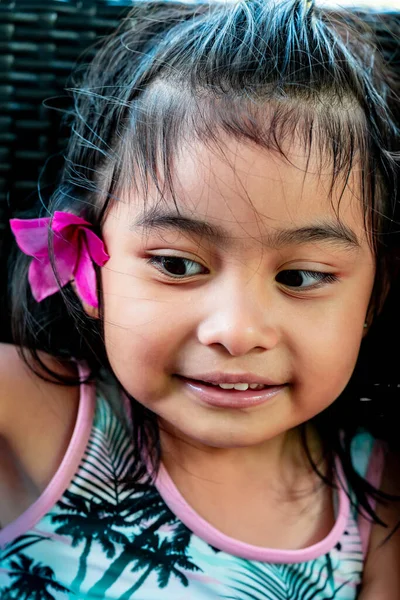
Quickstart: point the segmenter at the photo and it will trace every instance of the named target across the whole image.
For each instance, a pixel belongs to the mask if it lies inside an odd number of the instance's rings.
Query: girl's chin
[[[196,414],[187,419],[181,418],[173,421],[163,416],[158,418],[160,430],[161,440],[165,440],[167,446],[172,445],[177,450],[184,452],[189,448],[210,449],[243,450],[263,446],[273,439],[275,444],[281,436],[287,433],[286,429],[263,422],[254,414],[250,419],[227,418],[228,415],[217,418]]]

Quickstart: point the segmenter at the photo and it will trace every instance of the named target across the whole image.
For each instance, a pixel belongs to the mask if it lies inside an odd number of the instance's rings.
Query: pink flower
[[[74,279],[77,291],[83,302],[94,307],[98,306],[96,286],[96,276],[92,261],[101,266],[105,265],[109,257],[100,238],[90,229],[91,225],[83,219],[71,213],[56,211],[51,224],[51,228],[54,232],[53,242],[55,262],[61,287]],[[26,254],[34,258],[30,264],[28,277],[33,296],[37,302],[59,291],[59,286],[55,277],[50,260],[48,248],[48,229],[52,218],[45,217],[33,219],[10,219],[10,225],[19,248]]]

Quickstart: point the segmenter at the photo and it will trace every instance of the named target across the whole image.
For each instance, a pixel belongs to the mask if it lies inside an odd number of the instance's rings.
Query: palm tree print
[[[87,561],[93,541],[97,541],[108,558],[113,558],[116,551],[115,544],[121,544],[127,542],[128,538],[122,533],[115,529],[116,526],[127,525],[118,510],[118,506],[105,501],[100,502],[97,498],[86,499],[68,491],[63,495],[68,502],[60,501],[57,506],[65,512],[52,516],[52,523],[62,523],[55,531],[59,534],[72,537],[72,548],[83,542],[84,548],[79,560],[79,568],[70,588],[78,590],[86,575]]]
[[[123,480],[131,460],[132,451],[129,438],[118,419],[113,415],[109,406],[103,398],[99,398],[95,422],[88,446],[85,465],[79,472],[70,487],[58,503],[51,517],[52,522],[60,525],[55,532],[72,538],[72,548],[84,543],[84,547],[79,559],[79,567],[71,587],[78,591],[86,576],[88,559],[94,542],[98,543],[108,559],[114,558],[117,546],[125,543],[129,540],[118,528],[132,526],[132,516],[136,504],[142,496],[135,493]]]
[[[221,596],[224,600],[293,600],[312,600],[322,597],[326,600],[340,599],[340,591],[349,582],[343,582],[335,587],[333,576],[333,569],[330,557],[328,553],[323,559],[294,564],[273,564],[259,565],[243,559],[238,560],[238,568],[233,569],[230,584],[233,594]]]
[[[179,579],[184,586],[188,585],[188,580],[186,576],[180,569],[191,571],[198,571],[202,570],[185,555],[186,543],[182,544],[183,537],[181,527],[176,541],[174,538],[170,541],[165,538],[162,542],[156,533],[144,530],[139,536],[135,536],[129,544],[125,544],[124,550],[120,555],[110,566],[99,581],[88,591],[95,597],[101,597],[117,580],[121,574],[130,563],[134,563],[131,570],[135,572],[145,570],[142,574],[128,590],[121,596],[119,600],[128,600],[141,586],[153,571],[157,571],[159,588],[166,587],[172,574]]]
[[[52,569],[39,563],[34,564],[34,560],[21,553],[16,559],[10,561],[10,565],[11,569],[9,573],[10,578],[14,580],[12,584],[2,591],[1,600],[55,600],[54,596],[48,591],[48,587],[55,592],[60,592],[69,593],[69,589],[57,582],[54,578],[54,573]]]
[[[175,516],[166,505],[156,489],[150,485],[129,486],[124,477],[128,470],[132,455],[129,439],[121,424],[111,411],[109,405],[100,399],[96,420],[89,443],[85,468],[80,471],[74,483],[64,495],[51,516],[52,522],[60,525],[55,532],[72,538],[72,548],[83,543],[83,549],[80,555],[78,570],[70,588],[78,593],[86,576],[88,562],[94,541],[98,544],[108,559],[112,559],[119,547],[121,551],[117,559],[113,561],[99,582],[92,589],[94,593],[109,588],[130,562],[140,559],[142,565],[145,555],[150,561],[156,561],[156,554],[164,552],[168,557],[170,571],[187,584],[187,579],[176,567],[172,568],[173,561],[182,568],[192,569],[196,568],[185,555],[190,539],[190,532],[184,526],[180,526]],[[170,543],[156,542],[151,536],[163,526],[176,524],[173,539]],[[130,539],[123,533],[123,529],[130,527]]]
[[[161,589],[166,587],[172,574],[177,577],[186,588],[189,582],[185,574],[180,571],[180,569],[195,571],[200,569],[195,565],[181,552],[175,549],[174,541],[170,542],[164,540],[160,543],[158,536],[152,534],[146,547],[141,549],[132,571],[138,571],[145,568],[145,571],[132,587],[127,590],[121,597],[120,600],[129,600],[136,591],[141,586],[153,570],[157,572],[158,587]]]
[[[20,536],[6,546],[0,553],[0,565],[4,563],[8,559],[14,555],[18,555],[21,551],[39,542],[44,540],[48,540],[49,538],[45,536],[37,534],[27,534]]]
[[[162,527],[166,525],[176,525],[179,523],[176,517],[164,502],[157,489],[153,486],[148,486],[145,493],[140,497],[140,501],[137,502],[137,506],[134,514],[135,516],[131,523],[133,525],[138,525],[142,530],[145,524],[146,530],[149,533],[157,531]],[[190,541],[190,535],[187,544],[188,545]],[[174,530],[174,536],[176,532],[176,527]]]

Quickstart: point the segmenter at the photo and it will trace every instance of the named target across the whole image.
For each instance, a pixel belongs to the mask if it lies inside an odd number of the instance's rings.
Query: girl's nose
[[[207,346],[217,344],[224,347],[232,356],[244,355],[256,349],[265,350],[274,348],[279,343],[279,329],[272,306],[267,300],[264,294],[262,298],[256,297],[256,292],[252,286],[242,287],[235,290],[231,289],[214,297],[210,301],[208,312],[199,325],[197,333],[198,339],[202,344]]]

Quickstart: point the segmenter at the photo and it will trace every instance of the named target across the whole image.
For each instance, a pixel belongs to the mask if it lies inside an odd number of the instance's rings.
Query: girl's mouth
[[[178,380],[182,383],[185,390],[192,396],[203,404],[214,406],[218,408],[250,408],[267,402],[271,400],[278,394],[287,387],[287,384],[279,385],[268,385],[244,383],[234,384],[215,384],[203,381],[178,376]]]
[[[215,387],[219,387],[221,389],[228,390],[247,391],[248,389],[253,390],[259,390],[264,389],[268,387],[273,387],[271,386],[267,386],[263,384],[253,383],[226,383],[216,384],[204,381],[198,380],[191,380],[196,381],[203,384],[207,386]]]

